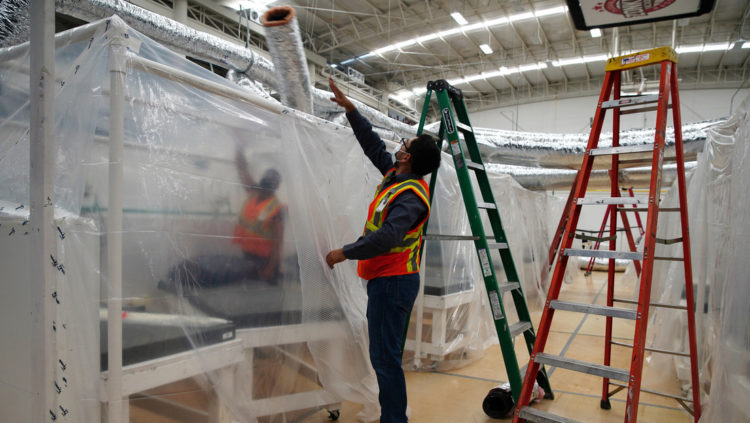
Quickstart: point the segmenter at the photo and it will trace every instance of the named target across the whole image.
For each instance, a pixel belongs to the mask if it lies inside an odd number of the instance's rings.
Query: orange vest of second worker
[[[409,189],[423,200],[428,210],[427,214],[414,228],[407,232],[403,239],[395,246],[386,253],[367,260],[360,260],[358,264],[358,275],[365,280],[370,280],[378,277],[400,275],[415,273],[419,272],[419,247],[421,243],[424,224],[429,216],[430,206],[428,185],[423,179],[415,180],[409,180],[384,187],[382,186],[385,180],[395,173],[395,169],[391,169],[384,177],[377,189],[375,197],[369,206],[368,215],[363,235],[376,231],[382,227],[388,211],[388,207],[395,198]]]
[[[239,244],[244,252],[266,258],[271,256],[273,244],[272,222],[274,217],[278,215],[281,211],[281,204],[278,200],[275,195],[260,201],[257,193],[251,193],[248,199],[243,206],[242,212],[239,217],[239,221],[235,228],[233,243]]]

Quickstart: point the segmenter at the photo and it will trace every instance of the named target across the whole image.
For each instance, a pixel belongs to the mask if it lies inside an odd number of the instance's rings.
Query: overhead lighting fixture
[[[357,59],[362,59],[376,55],[380,55],[399,49],[398,44],[411,43],[423,43],[441,38],[445,38],[460,34],[464,34],[476,30],[481,30],[504,25],[521,20],[563,14],[567,13],[568,8],[565,6],[560,6],[531,12],[527,12],[506,17],[501,17],[468,25],[468,21],[458,12],[451,13],[452,18],[462,26],[446,30],[420,36],[398,43],[378,48],[368,53],[349,60],[353,61]],[[340,62],[345,65],[348,62]]]
[[[491,47],[487,44],[481,44],[479,47],[484,53],[488,55],[493,53],[493,51]]]
[[[457,12],[453,12],[452,14],[451,12],[451,17],[460,25],[464,25],[468,24],[468,21],[463,17],[461,13]]]
[[[742,45],[741,49],[750,49],[750,41],[745,41]]]
[[[596,38],[597,38],[601,37],[602,33],[600,29],[599,28],[595,28],[590,30],[591,37]]]

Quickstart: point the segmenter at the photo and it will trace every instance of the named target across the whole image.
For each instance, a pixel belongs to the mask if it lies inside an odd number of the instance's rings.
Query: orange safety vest
[[[260,201],[257,193],[251,193],[248,199],[244,204],[235,229],[233,243],[240,244],[243,251],[249,253],[262,257],[270,257],[273,245],[271,223],[274,217],[278,215],[281,211],[281,204],[278,200],[275,195]]]
[[[368,215],[363,234],[366,235],[381,228],[385,220],[389,205],[397,196],[408,190],[414,191],[424,202],[428,209],[426,216],[411,230],[405,235],[402,241],[386,253],[367,260],[360,260],[358,264],[358,275],[367,281],[377,277],[409,274],[419,272],[419,248],[421,244],[423,226],[426,221],[430,211],[429,190],[428,186],[423,179],[415,180],[409,180],[383,187],[383,182],[395,172],[395,168],[387,172],[377,189],[376,194],[369,207]]]

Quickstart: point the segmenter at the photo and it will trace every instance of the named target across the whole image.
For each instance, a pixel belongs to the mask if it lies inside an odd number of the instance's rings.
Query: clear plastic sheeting
[[[361,234],[366,208],[381,176],[364,156],[350,129],[286,108],[245,91],[158,44],[113,17],[58,36],[56,42],[55,143],[54,196],[57,255],[49,258],[56,269],[55,352],[55,382],[48,385],[57,392],[59,409],[50,411],[58,421],[99,421],[108,405],[125,400],[123,421],[137,420],[155,413],[187,413],[191,419],[226,419],[248,422],[300,417],[321,408],[336,409],[343,400],[365,404],[360,417],[365,422],[377,418],[377,384],[369,362],[365,315],[366,291],[351,261],[329,270],[323,256]],[[28,45],[0,50],[0,267],[4,272],[0,302],[0,335],[3,339],[0,369],[0,421],[29,421],[32,405],[27,318],[33,303],[28,290],[29,118]],[[447,327],[462,331],[478,357],[488,342],[496,342],[472,243],[454,242],[427,247],[424,285],[442,299],[456,292],[478,299],[465,304],[465,311],[447,316]],[[544,222],[556,200],[524,191],[507,176],[492,178],[523,284],[533,310],[545,283],[540,267],[551,231]],[[451,160],[445,155],[437,183],[431,229],[468,235],[468,225]],[[122,339],[108,339],[109,326],[122,327]],[[122,219],[109,205],[122,201]],[[121,235],[122,254],[110,245]],[[121,285],[118,279],[113,262],[122,266]],[[122,178],[112,171],[122,165]]]
[[[696,315],[697,340],[702,401],[705,408],[700,422],[750,421],[750,408],[746,399],[750,396],[750,336],[746,322],[750,312],[750,289],[747,276],[750,272],[747,256],[750,245],[750,227],[747,221],[747,213],[750,203],[747,193],[750,182],[750,97],[728,120],[708,129],[705,151],[699,155],[696,170],[689,176],[687,193]],[[652,315],[651,346],[688,352],[687,324],[684,312],[660,309]],[[654,269],[652,301],[685,305],[683,262],[660,262]],[[686,390],[690,387],[689,358],[653,354],[650,359],[665,372],[674,369]],[[656,236],[671,238],[679,236],[679,214],[670,213]],[[681,243],[669,246],[658,246],[656,254],[660,256],[682,257]],[[676,203],[676,186],[672,186],[663,201],[663,207],[674,207]]]

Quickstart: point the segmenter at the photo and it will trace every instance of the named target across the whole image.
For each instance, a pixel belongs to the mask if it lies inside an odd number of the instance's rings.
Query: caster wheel
[[[497,419],[507,418],[512,415],[515,406],[511,391],[500,388],[494,388],[489,391],[482,404],[483,411],[490,417]]]
[[[328,418],[329,420],[334,421],[338,420],[340,416],[340,410],[328,410],[329,415]]]

